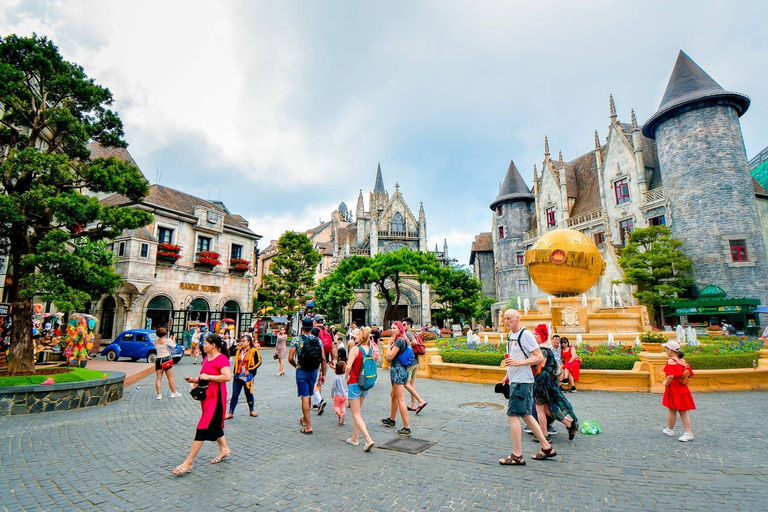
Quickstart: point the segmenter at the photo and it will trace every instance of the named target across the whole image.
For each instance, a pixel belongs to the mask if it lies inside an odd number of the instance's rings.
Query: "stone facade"
[[[528,276],[526,267],[515,265],[517,254],[531,247],[540,236],[549,230],[567,228],[582,231],[593,239],[600,249],[606,265],[605,273],[586,295],[604,298],[612,292],[613,282],[624,278],[617,254],[634,228],[661,224],[670,226],[674,236],[684,241],[683,250],[694,262],[694,276],[699,288],[715,283],[732,296],[750,296],[768,300],[768,293],[761,284],[768,281],[766,254],[768,230],[760,218],[768,218],[768,193],[750,177],[738,118],[750,103],[744,95],[726,92],[681,51],[658,113],[644,125],[639,125],[632,110],[630,123],[619,122],[615,101],[611,95],[609,131],[603,142],[595,130],[595,149],[571,161],[564,161],[561,152],[555,160],[550,155],[549,142],[546,137],[541,172],[534,165],[531,192],[535,200],[528,223],[525,216],[529,203],[527,185],[516,182],[515,195],[503,190],[491,205],[496,273],[497,298],[501,303],[517,295],[534,301],[546,295],[530,282],[527,293],[521,293],[521,285]],[[624,304],[634,304],[633,287],[619,284],[619,294]],[[732,246],[743,241],[747,261],[736,261]],[[498,211],[500,204],[512,218]],[[503,239],[498,229],[504,226]]]
[[[0,416],[25,414],[75,409],[100,405],[121,399],[123,395],[123,384],[126,374],[119,372],[111,372],[109,376],[102,380],[45,385],[0,387]]]
[[[476,237],[472,247],[469,264],[473,272],[473,274],[482,284],[481,292],[484,297],[496,299],[496,280],[493,253],[493,244],[491,232],[482,233]]]

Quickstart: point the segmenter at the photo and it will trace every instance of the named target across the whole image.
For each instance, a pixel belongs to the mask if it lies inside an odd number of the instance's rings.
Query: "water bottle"
[[[756,360],[753,359],[753,363],[752,365],[753,369],[757,369],[758,365]]]

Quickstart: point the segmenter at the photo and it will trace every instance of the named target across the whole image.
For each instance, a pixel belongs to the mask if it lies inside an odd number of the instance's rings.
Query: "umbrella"
[[[752,309],[752,313],[768,313],[768,306],[761,306],[757,308],[753,310]]]
[[[221,321],[221,322],[230,324],[234,324],[236,323],[235,320],[228,318],[223,318]]]

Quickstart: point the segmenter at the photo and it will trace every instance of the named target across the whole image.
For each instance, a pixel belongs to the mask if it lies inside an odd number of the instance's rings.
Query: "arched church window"
[[[392,226],[391,230],[394,232],[405,232],[405,222],[402,216],[399,212],[396,212],[392,219]]]

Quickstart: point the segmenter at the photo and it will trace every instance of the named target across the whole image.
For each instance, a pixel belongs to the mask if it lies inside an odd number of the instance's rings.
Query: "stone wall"
[[[519,295],[525,297],[530,296],[530,282],[527,269],[524,264],[518,264],[516,258],[517,252],[524,252],[523,235],[530,230],[533,201],[515,201],[503,203],[503,211],[501,217],[494,214],[494,218],[492,235],[494,250],[496,277],[496,290],[498,300],[504,300]],[[518,280],[528,280],[529,292],[521,292],[518,287]],[[504,229],[504,238],[499,238],[499,229],[502,225]]]
[[[765,303],[768,297],[765,285],[768,280],[768,266],[760,221],[738,117],[734,109],[726,105],[719,105],[684,112],[658,126],[656,135],[664,192],[670,206],[672,235],[683,241],[682,250],[693,262],[694,277],[700,287],[712,284],[719,286],[730,296],[737,297],[747,296],[760,298]],[[748,263],[732,263],[727,247],[730,239],[745,239],[750,250]]]
[[[111,372],[106,379],[100,380],[44,385],[0,387],[0,416],[25,414],[75,409],[100,405],[121,399],[123,395],[123,383],[125,379],[125,374],[120,372]]]

